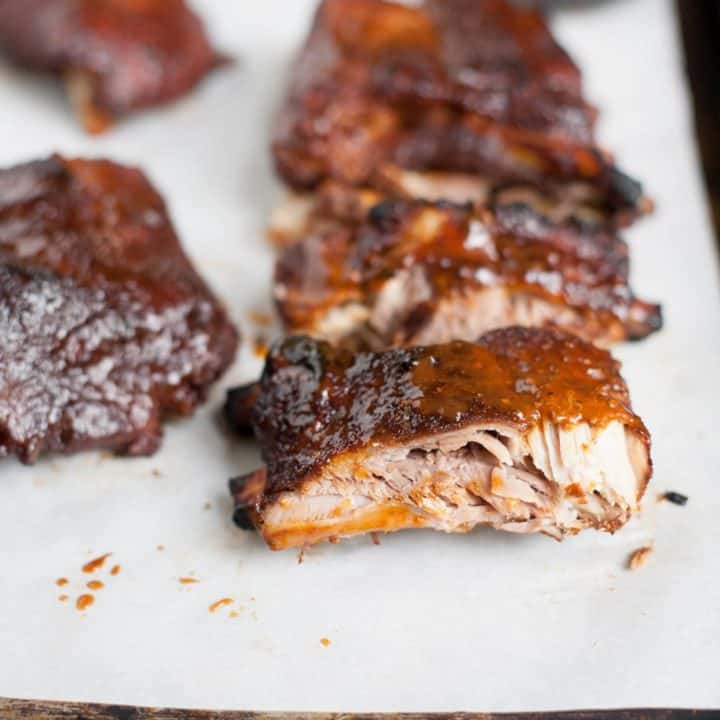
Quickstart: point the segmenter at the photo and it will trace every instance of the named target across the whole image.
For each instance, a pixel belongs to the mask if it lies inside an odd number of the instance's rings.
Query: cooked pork
[[[323,0],[308,39],[296,63],[288,96],[281,110],[273,147],[277,167],[284,180],[298,191],[311,190],[330,178],[346,184],[377,186],[387,174],[404,170],[466,173],[490,188],[509,182],[530,183],[547,191],[562,193],[565,186],[580,187],[590,203],[621,225],[650,209],[639,184],[621,173],[595,142],[593,128],[596,111],[583,100],[580,73],[566,53],[556,44],[538,11],[518,8],[505,0],[426,0],[413,7],[384,0]]]
[[[226,395],[226,401],[223,408],[224,419],[230,429],[237,435],[243,437],[252,437],[254,433],[253,428],[253,416],[260,389],[259,383],[253,382],[246,385],[236,387],[229,390]]]
[[[509,327],[486,334],[476,345],[462,342],[358,355],[306,337],[292,337],[275,346],[267,360],[254,413],[254,427],[265,465],[255,473],[231,481],[238,525],[256,527],[273,550],[301,546],[361,533],[427,527],[448,532],[467,532],[479,524],[519,533],[541,532],[559,539],[588,527],[614,532],[627,521],[642,496],[651,473],[648,432],[632,410],[618,363],[605,351],[563,332]]]
[[[615,232],[593,222],[592,216],[568,215],[560,205],[548,207],[538,203],[536,195],[518,190],[498,194],[493,208],[474,213],[472,206],[400,200],[384,201],[371,208],[363,224],[341,221],[318,226],[304,239],[284,249],[277,263],[275,295],[280,314],[288,332],[307,334],[360,349],[383,349],[402,345],[443,343],[452,340],[473,341],[488,330],[509,325],[561,327],[602,345],[644,337],[661,326],[660,307],[636,299],[628,285],[628,248]]]
[[[0,171],[0,456],[13,455],[32,463],[42,451],[71,452],[93,448],[107,448],[134,455],[153,453],[160,441],[162,419],[171,414],[189,415],[205,397],[209,386],[232,361],[238,337],[220,305],[184,255],[166,212],[164,202],[140,171],[101,160],[69,160],[58,156]]]
[[[11,59],[23,66],[64,75],[69,96],[80,121],[89,133],[102,132],[118,118],[132,111],[169,101],[185,93],[223,60],[211,47],[201,21],[181,0],[1,0],[0,5],[0,46]]]

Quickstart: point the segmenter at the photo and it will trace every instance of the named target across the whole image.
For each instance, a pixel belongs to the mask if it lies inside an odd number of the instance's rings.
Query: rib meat
[[[316,225],[306,238],[284,249],[276,265],[275,298],[287,331],[307,334],[357,348],[378,350],[396,346],[441,343],[456,339],[473,341],[488,330],[507,325],[562,327],[601,345],[644,337],[661,326],[660,307],[636,299],[628,284],[628,247],[615,233],[589,215],[544,203],[535,193],[519,189],[498,193],[492,206],[475,212],[470,205],[404,200],[384,201],[372,207],[361,224],[347,217]]]
[[[186,93],[224,59],[210,46],[201,21],[187,6],[184,0],[0,0],[0,46],[8,56],[22,66],[64,75],[69,96],[80,121],[89,133],[102,132],[119,117],[136,110],[166,102]]]
[[[218,302],[183,253],[160,196],[139,170],[100,160],[69,160],[58,156],[0,171],[0,456],[13,455],[31,463],[44,451],[72,452],[93,448],[107,448],[133,455],[150,454],[159,446],[162,418],[172,414],[189,415],[205,398],[208,388],[232,361],[238,337]]]
[[[509,327],[485,335],[476,345],[462,342],[357,355],[306,337],[292,337],[275,346],[267,360],[253,417],[265,467],[231,483],[238,525],[256,527],[273,550],[301,546],[360,533],[426,527],[449,532],[467,532],[479,524],[519,533],[542,532],[558,539],[588,527],[614,532],[627,521],[642,496],[651,473],[648,432],[632,410],[618,363],[605,351],[563,332]]]
[[[313,189],[328,178],[352,185],[376,185],[385,173],[400,169],[471,174],[492,186],[508,182],[532,183],[548,191],[561,192],[566,185],[581,185],[593,204],[619,224],[627,223],[650,208],[639,184],[619,171],[595,142],[593,128],[596,111],[583,99],[580,72],[552,36],[538,11],[519,8],[504,0],[425,0],[416,8],[384,0],[323,0],[309,36],[295,66],[288,95],[280,113],[273,146],[277,168],[284,180],[297,190]]]

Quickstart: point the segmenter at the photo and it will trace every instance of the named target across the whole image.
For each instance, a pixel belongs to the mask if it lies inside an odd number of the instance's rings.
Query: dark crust
[[[452,431],[477,423],[501,423],[524,432],[544,420],[566,426],[586,421],[592,428],[602,428],[614,419],[622,422],[649,447],[649,437],[641,420],[632,412],[626,385],[619,372],[619,364],[605,351],[561,331],[507,328],[487,333],[477,344],[457,342],[439,346],[399,349],[376,354],[354,354],[303,336],[289,338],[272,348],[261,381],[261,393],[256,406],[256,433],[267,468],[265,499],[277,492],[298,489],[306,480],[317,475],[337,457],[347,452],[372,453],[379,446],[410,443],[430,435]]]
[[[0,171],[0,363],[0,455],[16,455],[25,462],[33,462],[42,451],[69,452],[101,447],[136,455],[153,453],[161,440],[161,420],[168,415],[189,415],[205,399],[208,388],[232,361],[238,338],[224,311],[183,253],[161,197],[140,171],[102,160],[68,160],[57,156]]]
[[[260,391],[260,386],[257,381],[246,385],[236,387],[227,391],[223,412],[226,423],[235,434],[244,437],[253,437],[253,419],[255,407]]]
[[[266,488],[267,478],[266,468],[261,468],[245,475],[234,478],[229,481],[229,489],[234,501],[233,522],[242,529],[251,530],[263,524],[259,511]]]
[[[387,346],[413,344],[413,334],[430,318],[441,302],[489,287],[505,287],[513,291],[529,293],[557,305],[558,314],[567,306],[577,311],[579,318],[570,329],[586,338],[609,343],[625,339],[640,339],[662,327],[660,307],[636,299],[628,284],[628,247],[613,229],[576,215],[555,219],[527,201],[507,196],[507,202],[497,198],[490,208],[475,212],[471,206],[456,206],[448,203],[400,200],[384,201],[371,208],[363,224],[346,223],[343,219],[282,251],[276,266],[279,311],[288,332],[310,332],[328,310],[353,301],[370,307],[386,283],[398,274],[420,266],[431,287],[431,298],[422,298],[422,307],[407,303],[405,321],[383,340]],[[480,228],[488,236],[482,244],[474,243],[470,227]]]
[[[201,19],[187,7],[184,0],[22,0],[3,0],[0,4],[0,45],[7,55],[21,65],[50,72],[84,71],[93,78],[93,105],[115,116],[171,100],[185,93],[224,59],[210,46]]]
[[[277,169],[289,184],[299,189],[312,188],[329,178],[352,184],[370,184],[388,163],[415,170],[441,170],[482,174],[498,182],[521,181],[543,186],[581,180],[593,187],[596,204],[622,225],[648,209],[639,184],[622,174],[593,141],[594,110],[582,97],[579,70],[554,40],[538,11],[514,7],[505,0],[427,0],[415,9],[382,0],[325,0],[319,7],[309,38],[296,63],[288,96],[280,112],[273,145]]]

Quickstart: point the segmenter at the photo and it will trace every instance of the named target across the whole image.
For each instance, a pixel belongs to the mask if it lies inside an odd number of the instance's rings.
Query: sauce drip
[[[235,601],[231,598],[226,597],[216,601],[209,606],[209,611],[212,613],[216,612],[220,608],[231,604]]]
[[[191,577],[180,577],[179,580],[180,583],[185,585],[190,584],[194,584],[199,583],[199,580],[195,578]]]
[[[104,585],[101,581],[97,580],[93,580],[88,582],[86,586],[90,589],[93,590],[97,590],[101,589],[105,586]]]
[[[58,599],[60,602],[66,602],[69,598],[69,596],[65,594],[63,594],[59,596]]]
[[[263,358],[268,354],[269,347],[267,342],[265,338],[259,336],[254,339],[253,350],[256,357]]]
[[[116,576],[120,571],[120,565],[114,565],[110,571],[110,574],[114,576]]]
[[[62,587],[68,584],[68,582],[69,582],[67,578],[61,577],[56,580],[56,585],[60,587]]]
[[[97,570],[103,567],[104,564],[108,557],[110,557],[112,553],[107,553],[103,555],[94,559],[83,565],[82,570],[85,573],[93,573]]]
[[[94,602],[94,596],[90,594],[82,594],[77,598],[76,602],[76,606],[78,610],[83,611],[90,607]]]
[[[320,643],[325,647],[326,647],[330,646],[331,642],[328,638],[324,637],[320,639]]]

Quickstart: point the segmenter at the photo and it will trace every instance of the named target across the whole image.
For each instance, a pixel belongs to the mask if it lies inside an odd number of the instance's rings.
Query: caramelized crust
[[[65,74],[71,99],[87,132],[102,132],[118,117],[139,109],[169,101],[185,93],[223,60],[211,47],[201,21],[187,6],[184,0],[1,0],[0,5],[0,47],[17,63],[31,68]]]
[[[488,333],[476,343],[455,342],[439,346],[403,348],[379,353],[355,354],[306,337],[291,337],[275,346],[268,357],[255,410],[255,431],[268,472],[264,495],[295,489],[341,454],[377,445],[400,444],[428,435],[458,430],[475,423],[504,423],[523,433],[545,421],[567,427],[582,421],[597,431],[616,419],[649,444],[649,436],[640,419],[631,410],[627,388],[619,372],[619,363],[603,350],[564,332],[521,328],[505,328]]]
[[[509,327],[486,334],[476,345],[462,342],[357,355],[305,337],[292,337],[275,346],[267,360],[252,420],[266,466],[230,482],[238,525],[257,528],[272,549],[303,546],[360,533],[426,527],[449,532],[467,532],[480,523],[516,533],[542,532],[558,539],[589,527],[614,532],[629,519],[643,493],[651,473],[648,432],[632,410],[618,364],[604,351],[564,332]]]
[[[189,415],[205,397],[208,387],[232,361],[238,337],[221,307],[183,253],[160,196],[139,170],[100,160],[69,160],[57,157],[0,171],[0,351],[0,455],[15,455],[30,463],[43,451],[71,452],[99,446],[133,454],[153,453],[160,441],[162,417],[171,414]]]
[[[305,333],[358,347],[382,348],[455,339],[474,340],[485,331],[507,324],[559,326],[604,345],[622,340],[643,338],[661,326],[660,307],[637,300],[628,285],[628,248],[614,231],[581,214],[566,215],[560,206],[544,207],[534,195],[517,190],[498,195],[491,208],[474,212],[471,206],[403,200],[384,201],[372,207],[361,224],[353,216],[338,218],[345,205],[334,209],[336,220],[317,225],[305,239],[283,250],[276,267],[276,301],[287,331]]]
[[[281,111],[273,147],[278,171],[296,189],[312,188],[329,178],[350,184],[376,184],[378,175],[395,166],[418,170],[440,170],[471,173],[489,178],[493,183],[512,181],[530,182],[545,188],[580,181],[591,189],[595,205],[622,225],[649,208],[638,183],[621,174],[593,141],[593,125],[596,111],[583,100],[579,71],[553,39],[539,13],[510,5],[506,0],[427,0],[416,8],[381,0],[323,0],[309,37],[297,62],[287,99]]]

